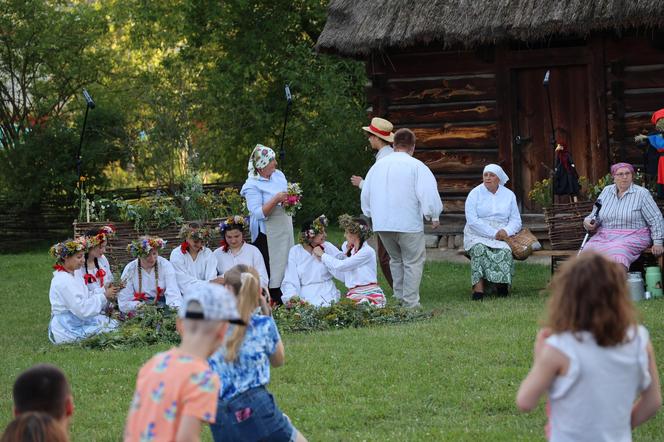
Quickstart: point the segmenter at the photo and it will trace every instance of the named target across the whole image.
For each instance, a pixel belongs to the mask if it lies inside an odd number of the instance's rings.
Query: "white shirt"
[[[469,192],[465,204],[465,210],[466,224],[464,228],[464,249],[469,250],[476,244],[480,243],[492,248],[509,249],[509,245],[504,241],[495,239],[495,234],[503,228],[510,237],[520,231],[522,224],[515,196],[512,191],[500,185],[495,194],[490,192],[484,184],[480,184]]]
[[[342,280],[347,288],[351,289],[357,286],[361,286],[377,282],[376,254],[373,248],[365,241],[358,252],[352,251],[350,257],[346,256],[348,243],[344,242],[342,246],[342,253],[336,257],[326,253],[321,258],[322,261],[335,278]]]
[[[104,278],[104,283],[102,287],[100,278],[96,278],[96,274],[98,270],[95,266],[88,267],[87,271],[95,277],[96,281],[90,284],[87,284],[88,290],[92,292],[99,289],[103,289],[107,286],[114,281],[114,277],[112,273],[108,259],[103,255],[96,260],[98,264],[100,269],[104,270],[105,273]],[[85,273],[85,266],[80,267],[82,268],[76,270],[74,273],[75,277],[79,277],[85,281],[84,277]]]
[[[571,441],[626,442],[632,440],[630,423],[632,406],[638,394],[651,384],[648,356],[646,348],[649,341],[648,331],[641,325],[638,329],[632,328],[627,335],[632,339],[624,344],[611,347],[599,347],[590,332],[578,332],[576,338],[570,331],[548,337],[546,343],[560,351],[569,359],[569,367],[565,375],[556,377],[549,391],[550,405],[551,442]]]
[[[256,240],[259,232],[266,233],[264,221],[266,217],[262,210],[262,206],[275,196],[278,192],[286,192],[288,183],[284,174],[279,170],[275,170],[272,174],[269,179],[261,177],[257,178],[248,178],[241,189],[240,193],[245,199],[250,215],[250,230],[252,242]]]
[[[258,248],[250,244],[243,243],[237,254],[234,254],[230,248],[225,253],[221,247],[216,249],[213,253],[213,257],[216,261],[216,272],[218,276],[223,276],[225,272],[236,265],[241,264],[247,265],[256,269],[260,277],[260,283],[262,288],[267,288],[269,280],[263,257]]]
[[[382,231],[416,233],[423,232],[423,216],[429,219],[437,221],[443,209],[443,205],[438,192],[436,179],[428,167],[423,163],[404,152],[394,152],[379,161],[369,170],[361,194],[361,204],[363,213],[367,216],[371,217],[374,231]]]
[[[90,318],[99,315],[107,302],[105,297],[103,291],[90,293],[83,279],[65,271],[54,271],[49,292],[49,298],[51,305],[51,311],[52,315],[66,312],[70,312],[80,319]]]
[[[216,263],[211,250],[204,246],[198,253],[194,261],[189,252],[182,252],[181,247],[179,246],[172,250],[170,257],[170,262],[174,269],[179,289],[183,296],[199,288],[217,276]]]
[[[290,249],[284,278],[281,285],[282,299],[285,303],[292,297],[297,296],[315,306],[325,306],[330,305],[332,301],[338,301],[340,294],[333,281],[333,277],[324,264],[313,255],[306,251],[300,243]],[[326,253],[336,256],[341,252],[329,242],[325,242],[323,246]]]
[[[376,162],[388,155],[394,152],[394,151],[393,147],[389,145],[386,145],[379,149],[375,156],[375,160]],[[364,184],[364,179],[360,179],[359,187],[361,190]]]
[[[139,264],[139,259],[135,259],[127,264],[124,269],[121,277],[122,281],[126,282],[126,286],[118,293],[118,301],[119,309],[124,312],[134,311],[143,302],[134,300],[134,293],[139,291],[139,281],[137,268]],[[165,299],[168,306],[174,308],[180,308],[182,301],[182,296],[178,287],[174,269],[170,262],[161,256],[157,258],[159,286],[161,289],[165,289]],[[149,271],[141,268],[142,282],[142,292],[152,298],[156,297],[156,286],[154,268]]]

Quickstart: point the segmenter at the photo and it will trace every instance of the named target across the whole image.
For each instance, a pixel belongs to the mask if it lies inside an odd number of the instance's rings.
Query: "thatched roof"
[[[325,52],[333,52],[356,57],[365,55],[374,50],[381,50],[433,43],[439,43],[448,47],[457,45],[468,47],[508,40],[533,41],[556,35],[586,35],[594,31],[614,30],[618,31],[633,28],[664,28],[664,1],[647,0],[418,0],[330,0],[327,21],[317,43],[317,50]]]

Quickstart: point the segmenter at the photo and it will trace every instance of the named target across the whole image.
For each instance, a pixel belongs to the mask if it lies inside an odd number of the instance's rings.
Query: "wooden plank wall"
[[[638,167],[643,167],[644,159],[644,147],[635,146],[633,139],[636,134],[652,132],[654,128],[650,121],[653,112],[664,107],[664,44],[647,36],[630,36],[620,39],[607,37],[605,41],[605,52],[607,83],[607,101],[608,129],[612,162],[623,161],[631,162]]]
[[[368,91],[369,101],[372,105],[372,116],[380,116],[388,119],[398,127],[408,127],[414,131],[418,140],[415,156],[429,166],[436,177],[446,212],[463,212],[465,199],[469,191],[481,182],[481,173],[486,164],[498,161],[498,135],[495,64],[491,57],[482,57],[479,52],[414,51],[405,53],[397,53],[374,60],[367,65],[372,84]]]

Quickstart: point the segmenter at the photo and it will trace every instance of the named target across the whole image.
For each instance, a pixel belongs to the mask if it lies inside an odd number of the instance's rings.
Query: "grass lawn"
[[[402,325],[307,334],[287,334],[283,336],[287,357],[286,366],[272,371],[271,389],[281,407],[292,419],[295,425],[312,441],[458,440],[483,441],[543,440],[545,417],[543,403],[533,414],[520,414],[514,404],[515,393],[531,362],[533,341],[546,297],[541,291],[548,281],[549,267],[518,264],[512,297],[504,299],[490,298],[482,303],[469,302],[469,265],[427,262],[422,285],[422,303],[425,308],[439,310],[440,314],[430,321]],[[51,261],[46,252],[0,255],[0,338],[3,362],[0,367],[0,425],[5,426],[11,416],[11,386],[18,373],[35,363],[46,362],[60,366],[67,373],[73,388],[76,410],[71,431],[73,441],[114,441],[120,439],[138,368],[155,353],[165,349],[162,345],[130,350],[90,351],[72,347],[55,347],[47,340],[47,328],[50,312],[48,297]],[[639,304],[644,323],[649,328],[659,360],[660,374],[664,365],[663,299]],[[664,439],[664,413],[634,432],[636,441],[655,441]],[[211,440],[209,431],[204,429],[204,440]]]

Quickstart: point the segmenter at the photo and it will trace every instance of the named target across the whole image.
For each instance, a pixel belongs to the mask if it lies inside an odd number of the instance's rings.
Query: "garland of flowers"
[[[224,252],[228,252],[229,247],[225,239],[225,233],[230,230],[239,229],[244,235],[248,223],[248,219],[242,216],[238,215],[234,215],[229,217],[225,220],[220,223],[218,229],[220,232],[221,237],[220,246]]]
[[[49,254],[54,258],[55,258],[57,263],[61,263],[64,262],[65,258],[73,256],[77,253],[84,250],[86,246],[86,242],[84,237],[81,237],[75,240],[69,239],[63,242],[58,243],[52,246],[49,250]]]
[[[127,246],[127,250],[133,258],[143,258],[147,257],[153,248],[159,250],[163,249],[167,241],[163,240],[162,238],[146,236],[133,241]]]
[[[111,225],[106,225],[101,227],[96,235],[86,237],[87,245],[86,250],[86,254],[93,248],[98,246],[104,242],[114,237],[116,233],[115,227]]]
[[[206,243],[212,239],[214,235],[214,231],[210,228],[205,226],[193,227],[189,224],[184,224],[181,228],[179,234],[179,238],[186,241],[190,237],[194,240],[201,240]]]
[[[325,228],[328,226],[329,222],[326,216],[323,214],[318,217],[312,221],[311,226],[306,230],[300,233],[300,240],[302,244],[310,244],[311,240],[317,235],[325,231]]]

